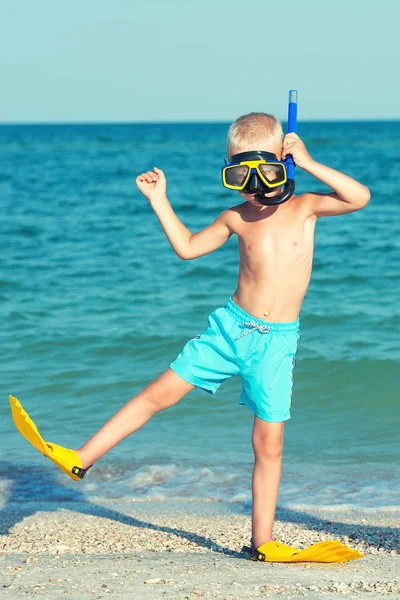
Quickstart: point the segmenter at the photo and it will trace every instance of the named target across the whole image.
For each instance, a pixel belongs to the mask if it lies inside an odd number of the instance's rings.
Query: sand
[[[249,543],[251,519],[249,511],[233,504],[181,501],[167,502],[151,501],[62,503],[63,509],[52,503],[7,503],[0,512],[0,598],[17,598],[38,597],[51,600],[67,597],[83,600],[87,598],[174,599],[218,598],[227,600],[259,598],[318,598],[340,594],[350,598],[379,598],[383,596],[400,597],[400,552],[399,512],[320,510],[307,511],[277,510],[274,535],[281,541],[301,548],[321,540],[337,539],[363,553],[365,558],[342,564],[300,563],[296,564],[260,563],[248,560],[240,553],[241,545]]]

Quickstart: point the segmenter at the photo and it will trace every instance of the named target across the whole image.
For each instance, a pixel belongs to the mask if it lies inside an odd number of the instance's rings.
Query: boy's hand
[[[292,132],[287,134],[284,138],[283,144],[282,155],[282,159],[285,160],[288,154],[292,155],[294,161],[297,166],[303,169],[307,169],[313,161],[306,148],[304,144],[297,134]]]
[[[154,166],[154,170],[143,173],[136,178],[136,184],[143,195],[149,199],[150,203],[158,202],[158,201],[166,198],[166,179],[162,170]]]

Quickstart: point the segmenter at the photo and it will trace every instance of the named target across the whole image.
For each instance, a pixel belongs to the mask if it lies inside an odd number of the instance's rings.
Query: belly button
[[[268,316],[270,313],[270,311],[267,311],[263,313],[265,315],[263,316]]]

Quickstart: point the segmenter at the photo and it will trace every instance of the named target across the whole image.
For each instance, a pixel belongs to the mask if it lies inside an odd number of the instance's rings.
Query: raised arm
[[[370,201],[370,192],[368,188],[354,179],[342,173],[315,161],[311,157],[308,153],[301,139],[295,133],[289,133],[285,138],[283,147],[282,158],[284,159],[287,154],[292,154],[295,164],[331,188],[334,192],[326,193],[310,193],[306,194],[310,210],[310,214],[318,218],[324,216],[334,216],[353,212],[362,208]]]
[[[184,260],[192,259],[209,253],[221,246],[228,239],[232,232],[228,224],[228,211],[224,211],[212,224],[199,232],[194,234],[181,222],[173,210],[166,195],[166,182],[164,174],[160,169],[154,168],[154,171],[149,171],[138,176],[136,180],[139,189],[149,200],[172,247],[177,255]]]

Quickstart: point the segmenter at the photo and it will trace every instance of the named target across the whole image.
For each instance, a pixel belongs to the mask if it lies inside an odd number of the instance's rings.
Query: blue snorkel
[[[281,193],[273,197],[267,197],[263,194],[257,194],[257,200],[264,205],[275,205],[280,204],[288,200],[293,195],[295,188],[294,174],[295,170],[295,164],[291,155],[287,155],[286,160],[284,162],[287,174],[287,180]],[[288,133],[296,132],[297,128],[297,98],[298,94],[297,90],[290,90],[289,93],[288,116]]]
[[[297,104],[298,92],[295,90],[290,90],[289,93],[288,116],[288,133],[297,132]],[[293,159],[291,155],[288,155],[286,160],[287,166],[287,171],[288,179],[291,179],[293,182],[293,194],[294,190],[294,180],[295,164]]]

